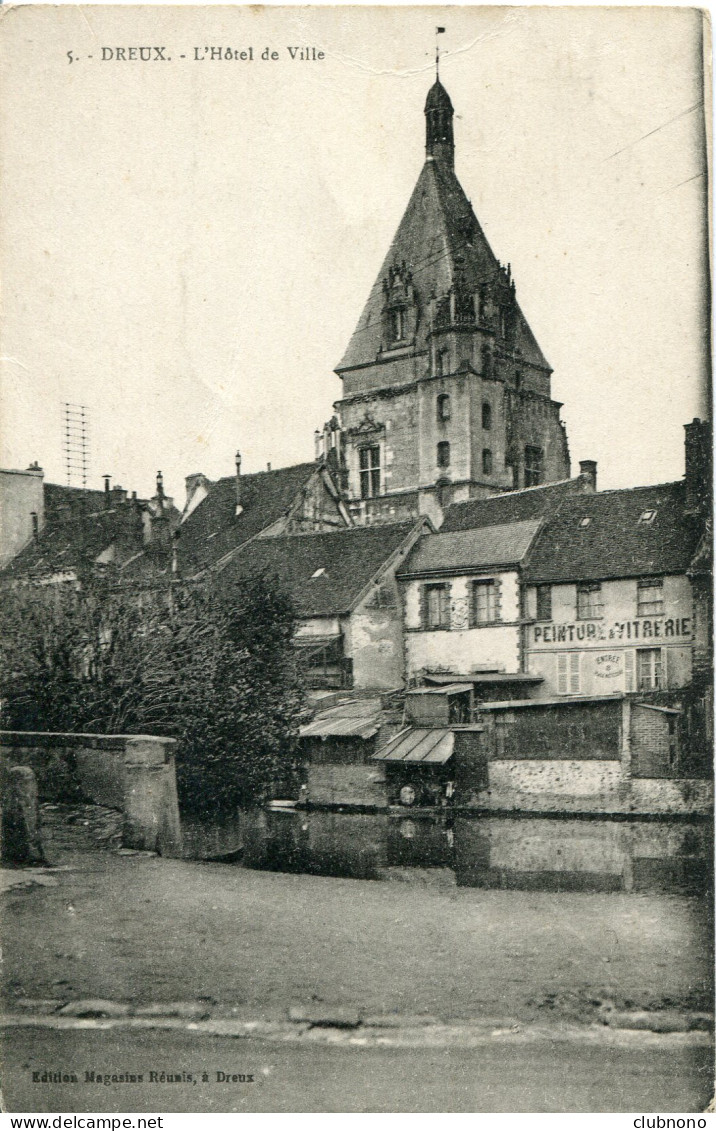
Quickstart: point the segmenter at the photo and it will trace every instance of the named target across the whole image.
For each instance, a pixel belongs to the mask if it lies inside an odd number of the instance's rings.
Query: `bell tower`
[[[448,503],[569,477],[567,436],[550,389],[552,372],[520,308],[511,269],[497,260],[456,176],[452,101],[438,77],[428,92],[425,105],[426,157],[412,196],[336,373],[343,382],[343,396],[335,405],[337,428],[331,428],[331,445],[355,521],[367,523],[400,520],[427,513],[438,525]]]

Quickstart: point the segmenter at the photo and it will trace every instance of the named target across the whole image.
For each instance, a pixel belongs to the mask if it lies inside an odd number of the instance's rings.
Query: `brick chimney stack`
[[[711,426],[709,422],[696,418],[685,426],[685,500],[686,510],[693,513],[700,513],[708,510],[712,494],[712,449]]]
[[[597,462],[592,460],[581,460],[579,465],[580,467],[580,477],[583,482],[583,490],[590,492],[596,492],[597,488]]]

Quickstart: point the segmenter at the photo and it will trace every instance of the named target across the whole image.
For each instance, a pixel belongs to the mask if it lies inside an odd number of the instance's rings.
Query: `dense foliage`
[[[4,594],[0,614],[0,691],[4,729],[114,733],[148,733],[176,737],[180,793],[194,808],[213,808],[218,804],[250,803],[264,798],[273,783],[291,778],[295,735],[302,706],[302,691],[291,645],[293,614],[289,602],[271,582],[259,578],[233,585],[173,586],[169,589],[139,594],[113,589],[106,580],[94,579],[82,584],[21,587]]]

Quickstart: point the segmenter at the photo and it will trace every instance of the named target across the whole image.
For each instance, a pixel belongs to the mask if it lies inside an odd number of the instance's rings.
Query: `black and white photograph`
[[[708,12],[689,7],[8,5],[0,9],[0,778],[2,795],[0,1083],[4,1113],[131,1113],[123,1126],[172,1128],[172,1117],[238,1113],[637,1113],[625,1126],[707,1127],[714,1093],[712,452],[710,235],[711,33]]]

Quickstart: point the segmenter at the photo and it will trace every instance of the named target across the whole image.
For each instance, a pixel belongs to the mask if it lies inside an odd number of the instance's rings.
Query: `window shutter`
[[[633,692],[635,689],[635,655],[633,649],[628,649],[624,651],[625,673],[625,692]]]
[[[570,685],[569,687],[570,693],[578,693],[580,690],[580,664],[581,654],[577,652],[570,653]]]
[[[568,690],[568,657],[566,653],[559,653],[558,658],[557,681],[559,694],[567,694]]]
[[[440,599],[441,605],[441,625],[450,628],[451,626],[451,586],[447,583],[441,591]]]

